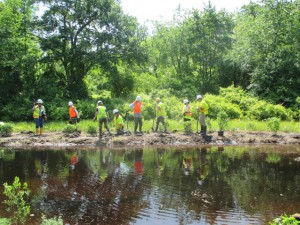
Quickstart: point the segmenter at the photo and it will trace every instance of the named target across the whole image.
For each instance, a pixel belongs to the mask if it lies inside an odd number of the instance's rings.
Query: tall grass
[[[266,131],[270,131],[267,125],[267,121],[245,120],[239,119],[229,121],[228,131],[255,131],[259,132]],[[49,121],[45,123],[44,128],[45,132],[61,132],[65,128],[69,121]],[[300,133],[300,122],[281,121],[280,126],[279,132]],[[13,126],[13,132],[22,132],[35,131],[35,122],[18,122],[16,123],[11,123]],[[167,130],[170,132],[177,130],[179,132],[184,132],[184,124],[183,120],[178,120],[180,121],[166,119],[167,126]],[[88,127],[93,126],[98,130],[98,122],[91,120],[82,120],[78,125],[79,129],[86,134]],[[156,123],[156,119],[153,124],[153,120],[143,120],[143,131],[147,133],[152,131],[152,126],[155,130]],[[208,127],[208,131],[219,131],[218,125],[216,120],[209,120],[208,118],[207,123]],[[132,119],[128,121],[128,129],[133,132],[134,127],[134,123]],[[196,132],[197,128],[197,121],[193,119],[191,123],[193,132]],[[114,130],[113,121],[109,121],[108,125],[113,132]],[[125,130],[127,130],[127,121],[124,119],[125,126]],[[198,131],[201,128],[200,123],[198,123]],[[162,126],[162,124],[159,125]]]

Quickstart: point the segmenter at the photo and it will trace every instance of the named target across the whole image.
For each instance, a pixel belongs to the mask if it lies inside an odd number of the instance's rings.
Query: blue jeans
[[[36,124],[36,128],[40,128],[41,127],[42,128],[44,124],[44,119],[41,117],[37,118],[34,118],[34,120]]]

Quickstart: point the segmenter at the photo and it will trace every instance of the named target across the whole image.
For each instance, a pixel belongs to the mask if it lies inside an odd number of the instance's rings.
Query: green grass
[[[267,121],[243,120],[231,120],[227,129],[225,130],[232,131],[270,131],[267,126]],[[68,123],[68,121],[48,121],[44,127],[45,132],[62,132]],[[282,121],[280,124],[279,132],[291,132],[300,133],[300,122]],[[18,132],[35,131],[35,122],[18,122],[16,123],[11,123],[13,126],[13,132]],[[168,124],[168,131],[178,130],[179,132],[183,132],[184,128],[183,124],[183,120],[178,121],[172,120],[165,120]],[[81,120],[81,122],[77,125],[82,132],[87,133],[89,126],[94,126],[98,131],[98,122],[90,120]],[[156,123],[153,127],[153,120],[144,120],[143,123],[143,132],[152,132],[152,127],[155,128]],[[218,126],[216,120],[211,120],[210,122],[211,126],[208,126],[208,131],[219,131]],[[197,121],[192,119],[192,129],[195,133],[197,129]],[[133,130],[134,124],[131,119],[128,123],[128,127],[131,132]],[[111,130],[115,131],[112,120],[108,124]],[[127,129],[127,122],[125,121],[125,129]],[[198,130],[200,130],[200,124],[198,124]],[[162,124],[159,125],[162,126]]]

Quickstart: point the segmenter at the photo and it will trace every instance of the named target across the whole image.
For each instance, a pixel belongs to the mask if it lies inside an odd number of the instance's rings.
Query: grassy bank
[[[256,132],[271,131],[268,127],[267,121],[243,120],[231,120],[225,130],[232,131],[252,131]],[[300,133],[300,122],[281,121],[280,123],[279,132]],[[47,121],[45,124],[45,132],[61,132],[67,125],[69,121]],[[34,132],[35,128],[34,121],[30,122],[23,122],[11,123],[13,126],[13,132],[23,132],[30,131]],[[178,130],[178,132],[184,132],[184,125],[183,121],[166,120],[168,125],[168,131]],[[86,132],[89,127],[95,127],[98,131],[98,123],[91,120],[82,120],[78,125],[81,131]],[[219,131],[218,125],[216,120],[207,120],[208,131]],[[153,126],[153,120],[144,120],[143,125],[143,132],[151,131]],[[197,131],[197,121],[192,119],[191,125],[192,131],[195,132]],[[130,120],[128,123],[128,129],[132,131],[134,126],[133,121]],[[109,122],[109,127],[114,130],[113,126],[113,122]],[[125,120],[125,129],[127,129],[127,123]],[[163,130],[162,124],[158,130]],[[200,130],[200,124],[198,124],[198,130]],[[154,123],[154,129],[155,127],[155,121]]]

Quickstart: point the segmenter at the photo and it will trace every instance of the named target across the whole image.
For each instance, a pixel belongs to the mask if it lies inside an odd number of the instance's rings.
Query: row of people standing
[[[100,99],[97,103],[95,114],[93,120],[99,122],[99,136],[102,137],[103,135],[103,125],[109,134],[112,135],[108,126],[109,116],[107,109],[103,104],[103,103]],[[143,134],[142,127],[143,123],[142,118],[142,110],[143,104],[140,96],[137,96],[134,102],[132,102],[129,106],[133,112],[134,122],[134,134]],[[43,129],[44,121],[46,118],[46,111],[42,100],[38,98],[38,101],[34,103],[33,111],[33,115],[36,125],[36,134],[43,134]],[[164,128],[164,132],[167,132],[167,128],[165,120],[166,114],[165,105],[160,98],[156,98],[155,105],[155,109],[156,125],[154,130],[156,133],[161,122]],[[199,120],[201,125],[201,129],[200,133],[205,136],[206,134],[206,126],[205,119],[208,112],[208,105],[203,99],[202,95],[197,95],[197,101],[199,101],[199,105],[197,109],[199,113]],[[124,134],[124,125],[123,118],[120,114],[119,109],[114,109],[113,112],[114,116],[113,120],[118,135]],[[183,116],[183,121],[191,121],[192,117],[192,111],[189,100],[185,99],[183,100],[184,105],[182,110]],[[69,107],[69,111],[70,123],[75,124],[79,118],[79,113],[74,105],[71,101],[68,103]]]

